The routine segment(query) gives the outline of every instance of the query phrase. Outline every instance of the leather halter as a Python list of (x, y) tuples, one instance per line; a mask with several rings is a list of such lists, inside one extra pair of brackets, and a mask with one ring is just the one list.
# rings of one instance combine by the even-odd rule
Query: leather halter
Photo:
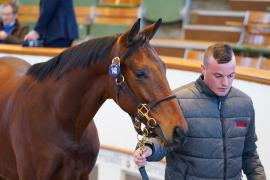
[[(176, 96), (174, 95), (170, 95), (158, 100), (151, 101), (150, 103), (141, 103), (141, 102), (135, 95), (129, 87), (125, 80), (125, 79), (122, 73), (119, 74), (119, 75), (115, 77), (115, 81), (117, 88), (117, 102), (118, 102), (120, 95), (121, 90), (125, 92), (129, 95), (136, 105), (137, 107), (137, 113), (135, 116), (130, 114), (133, 124), (135, 129), (138, 134), (143, 135), (147, 137), (154, 137), (157, 135), (154, 133), (154, 129), (156, 129), (156, 133), (166, 141), (161, 129), (156, 120), (152, 117), (149, 114), (150, 111), (161, 103), (165, 101), (167, 101), (176, 98)], [(112, 61), (113, 62), (115, 58), (119, 59), (119, 65), (120, 63), (120, 59), (119, 57), (115, 57)], [(143, 123), (144, 127), (141, 127)]]

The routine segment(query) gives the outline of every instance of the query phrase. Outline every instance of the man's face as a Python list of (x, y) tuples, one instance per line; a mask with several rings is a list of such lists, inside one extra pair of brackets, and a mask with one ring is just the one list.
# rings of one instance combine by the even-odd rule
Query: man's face
[(2, 20), (4, 25), (8, 25), (10, 24), (16, 19), (17, 15), (15, 14), (13, 14), (13, 10), (11, 6), (5, 6), (1, 8), (1, 12), (0, 16), (1, 14), (1, 18)]
[(204, 76), (204, 81), (208, 88), (212, 90), (215, 94), (219, 96), (223, 96), (227, 95), (232, 85), (232, 83), (235, 77), (235, 57), (233, 56), (231, 61), (227, 63), (223, 64), (218, 64), (217, 60), (215, 60), (213, 56), (211, 56), (208, 61), (208, 67), (206, 68), (204, 64), (201, 65), (201, 69), (202, 73)]

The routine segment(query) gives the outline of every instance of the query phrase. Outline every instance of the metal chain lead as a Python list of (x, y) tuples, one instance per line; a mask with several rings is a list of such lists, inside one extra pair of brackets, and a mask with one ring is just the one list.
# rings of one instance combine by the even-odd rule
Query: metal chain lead
[(142, 155), (145, 147), (145, 144), (151, 144), (151, 141), (149, 137), (148, 136), (148, 131), (145, 127), (143, 130), (143, 134), (141, 138), (138, 137), (141, 135), (137, 134), (138, 144), (138, 146), (141, 152), (141, 156)]
[[(147, 129), (145, 127), (143, 130), (143, 134), (141, 139), (139, 138), (139, 134), (137, 134), (138, 143), (138, 147), (140, 151), (140, 156), (142, 156), (145, 146), (146, 143), (151, 143), (150, 140), (151, 139), (147, 137), (148, 133)], [(143, 166), (139, 168), (139, 171), (142, 177), (142, 180), (149, 180), (149, 178), (146, 171), (144, 166)]]

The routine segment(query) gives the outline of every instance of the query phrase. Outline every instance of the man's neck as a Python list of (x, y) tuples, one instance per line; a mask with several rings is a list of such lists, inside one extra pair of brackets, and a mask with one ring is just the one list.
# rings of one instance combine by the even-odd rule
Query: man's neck
[(10, 23), (3, 26), (6, 27), (11, 27), (15, 25), (16, 21), (17, 20), (14, 20)]

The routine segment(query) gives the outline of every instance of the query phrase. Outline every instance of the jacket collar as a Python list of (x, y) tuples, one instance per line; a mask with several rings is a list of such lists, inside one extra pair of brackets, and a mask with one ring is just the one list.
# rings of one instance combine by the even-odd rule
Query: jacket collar
[(196, 80), (195, 84), (198, 90), (202, 93), (204, 93), (209, 96), (213, 97), (217, 97), (221, 99), (223, 99), (227, 97), (230, 92), (230, 90), (226, 96), (218, 96), (210, 89), (208, 87), (204, 82), (203, 80), (204, 78), (203, 74), (202, 76), (201, 74), (197, 80)]
[[(15, 22), (14, 27), (12, 31), (13, 33), (13, 31), (17, 30), (17, 29), (20, 25), (20, 24), (16, 18)], [(3, 22), (0, 22), (0, 30), (3, 30), (4, 28)]]

